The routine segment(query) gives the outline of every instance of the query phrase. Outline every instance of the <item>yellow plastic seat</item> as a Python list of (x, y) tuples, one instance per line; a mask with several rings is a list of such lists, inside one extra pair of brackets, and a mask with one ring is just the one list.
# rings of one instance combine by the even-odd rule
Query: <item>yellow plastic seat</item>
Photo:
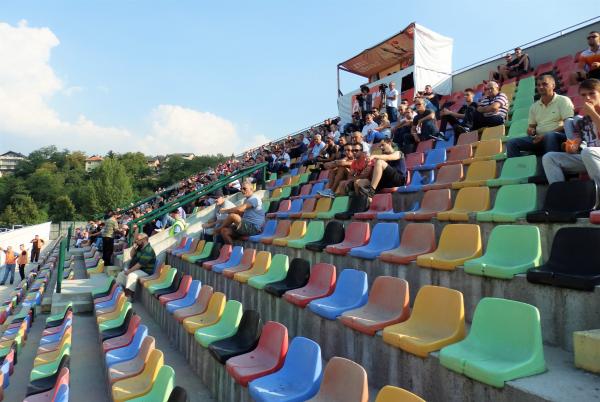
[(104, 272), (104, 262), (101, 258), (98, 262), (98, 264), (93, 268), (87, 269), (87, 271), (88, 275), (101, 274)]
[(181, 258), (187, 261), (188, 261), (190, 257), (201, 255), (203, 251), (206, 243), (206, 241), (204, 240), (199, 240), (197, 244), (195, 249), (190, 253), (186, 253), (182, 255), (181, 254)]
[(498, 139), (502, 140), (505, 135), (505, 126), (503, 125), (498, 125), (500, 126), (487, 127), (484, 129), (481, 137), (481, 141), (485, 141), (493, 139)]
[(490, 194), (489, 187), (482, 186), (484, 187), (466, 187), (459, 190), (456, 199), (454, 206), (451, 210), (440, 212), (437, 213), (437, 219), (444, 221), (469, 221), (469, 213), (479, 212), (488, 210), (490, 207)]
[(211, 297), (207, 309), (201, 314), (195, 315), (184, 319), (183, 323), (185, 330), (192, 335), (197, 329), (212, 325), (219, 321), (224, 310), (226, 302), (226, 297), (224, 293), (216, 292)]
[(488, 160), (484, 161), (474, 161), (468, 168), (465, 179), (462, 181), (452, 183), (452, 188), (457, 189), (465, 187), (484, 186), (487, 180), (494, 179), (496, 178), (496, 168), (497, 162), (494, 160)]
[(461, 265), (468, 260), (482, 256), (482, 245), (480, 227), (475, 224), (448, 224), (443, 228), (437, 249), (431, 253), (421, 255), (417, 257), (417, 266), (447, 270), (454, 270), (457, 266)]
[(271, 192), (269, 196), (266, 200), (277, 199), (281, 197), (282, 189), (283, 188), (276, 188)]
[(301, 239), (305, 235), (307, 226), (306, 221), (294, 221), (291, 226), (288, 236), (281, 238), (277, 238), (273, 240), (272, 244), (279, 246), (287, 246), (287, 242), (290, 240), (294, 240)]
[(491, 160), (498, 160), (505, 159), (505, 155), (503, 152), (502, 140), (500, 138), (496, 138), (483, 141), (483, 140), (478, 143), (475, 153), (473, 157), (462, 161), (463, 165), (467, 165), (472, 163), (476, 161)]
[(170, 265), (164, 265), (160, 272), (160, 274), (158, 278), (151, 280), (143, 282), (143, 286), (147, 288), (152, 285), (160, 283), (164, 281), (171, 267)]
[(112, 386), (112, 394), (114, 402), (122, 402), (145, 395), (150, 391), (158, 374), (159, 369), (163, 366), (164, 362), (163, 353), (157, 349), (153, 349), (150, 353), (149, 359), (145, 366), (143, 371), (138, 375), (115, 382)]
[(393, 386), (387, 385), (380, 390), (376, 397), (375, 402), (425, 402), (425, 400), (410, 392), (401, 388)]
[(127, 297), (120, 297), (117, 302), (114, 310), (106, 313), (98, 315), (96, 318), (98, 324), (114, 319), (119, 316), (120, 313), (124, 306), (127, 301)]
[(415, 299), (412, 313), (409, 319), (404, 322), (385, 327), (383, 331), (383, 338), (384, 342), (421, 357), (427, 357), (429, 353), (440, 349), (445, 346), (463, 340), (466, 334), (465, 326), (463, 294), (458, 291), (443, 287), (426, 285), (420, 289)]
[(311, 212), (306, 212), (302, 213), (301, 217), (304, 219), (314, 219), (316, 218), (318, 213), (322, 213), (327, 212), (330, 210), (332, 202), (332, 198), (329, 197), (325, 197), (318, 200), (314, 210)]
[(52, 351), (46, 353), (42, 353), (37, 355), (34, 361), (34, 367), (37, 366), (55, 361), (61, 357), (62, 348), (66, 344), (71, 344), (72, 334), (71, 330), (67, 330), (61, 340), (58, 344), (56, 349)]
[(255, 261), (251, 269), (235, 273), (233, 279), (237, 281), (242, 283), (246, 283), (251, 277), (265, 274), (268, 270), (271, 264), (271, 253), (267, 251), (260, 251), (256, 256)]

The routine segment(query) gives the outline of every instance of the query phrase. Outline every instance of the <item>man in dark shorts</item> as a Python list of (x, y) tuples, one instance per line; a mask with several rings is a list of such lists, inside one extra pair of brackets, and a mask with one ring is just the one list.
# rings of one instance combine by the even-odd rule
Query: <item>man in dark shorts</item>
[(225, 244), (232, 244), (233, 238), (256, 235), (262, 232), (263, 227), (265, 220), (265, 212), (262, 207), (262, 200), (254, 194), (253, 185), (250, 181), (245, 180), (242, 184), (241, 191), (245, 199), (242, 205), (231, 208), (221, 210), (221, 213), (229, 213), (219, 230)]
[(403, 154), (399, 150), (394, 150), (391, 138), (386, 138), (378, 145), (383, 153), (370, 156), (372, 164), (372, 171), (369, 179), (359, 179), (354, 183), (356, 189), (370, 198), (374, 196), (376, 192), (384, 188), (398, 187), (404, 185), (406, 181), (406, 175), (407, 171)]

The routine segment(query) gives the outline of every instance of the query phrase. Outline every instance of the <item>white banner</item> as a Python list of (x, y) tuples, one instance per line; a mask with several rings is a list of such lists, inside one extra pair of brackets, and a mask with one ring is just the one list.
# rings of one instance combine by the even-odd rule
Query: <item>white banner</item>
[(416, 91), (422, 91), (426, 85), (431, 85), (435, 93), (446, 95), (451, 93), (452, 89), (452, 61), (453, 39), (448, 37), (443, 36), (415, 23), (414, 51), (415, 55), (414, 61), (415, 65), (414, 83)]

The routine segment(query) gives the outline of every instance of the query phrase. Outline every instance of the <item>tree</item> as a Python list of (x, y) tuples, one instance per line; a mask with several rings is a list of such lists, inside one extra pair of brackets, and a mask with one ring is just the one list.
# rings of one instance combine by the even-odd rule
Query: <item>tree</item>
[(65, 195), (63, 195), (56, 198), (54, 202), (50, 206), (50, 218), (53, 222), (70, 221), (74, 220), (75, 216), (75, 207), (70, 198)]
[(64, 175), (55, 171), (56, 167), (53, 165), (42, 164), (42, 166), (26, 179), (26, 185), (29, 192), (38, 205), (48, 206), (59, 196), (64, 194)]
[(18, 218), (11, 205), (8, 205), (0, 216), (0, 222), (4, 224), (5, 225), (10, 226), (18, 223)]
[(47, 217), (44, 211), (38, 209), (38, 207), (33, 199), (27, 195), (17, 194), (12, 197), (9, 205), (5, 208), (2, 220), (9, 225), (20, 224), (30, 225), (44, 222)]
[(130, 179), (128, 176), (124, 167), (118, 160), (112, 158), (108, 158), (103, 161), (101, 165), (92, 172), (92, 186), (94, 194), (97, 199), (99, 208), (103, 211), (115, 209), (131, 202), (133, 195), (133, 191)]

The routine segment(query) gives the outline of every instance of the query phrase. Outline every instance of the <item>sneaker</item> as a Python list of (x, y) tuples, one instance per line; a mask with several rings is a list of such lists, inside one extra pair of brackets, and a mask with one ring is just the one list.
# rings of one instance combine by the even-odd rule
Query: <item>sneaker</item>
[(369, 198), (373, 198), (375, 194), (375, 189), (374, 189), (370, 186), (366, 186), (368, 187), (360, 187), (360, 192)]
[(324, 190), (318, 191), (317, 194), (323, 197), (335, 198), (335, 193), (330, 189), (326, 189)]
[(440, 132), (439, 133), (430, 135), (430, 138), (435, 139), (441, 141), (447, 141), (447, 139), (444, 134), (445, 133)]

